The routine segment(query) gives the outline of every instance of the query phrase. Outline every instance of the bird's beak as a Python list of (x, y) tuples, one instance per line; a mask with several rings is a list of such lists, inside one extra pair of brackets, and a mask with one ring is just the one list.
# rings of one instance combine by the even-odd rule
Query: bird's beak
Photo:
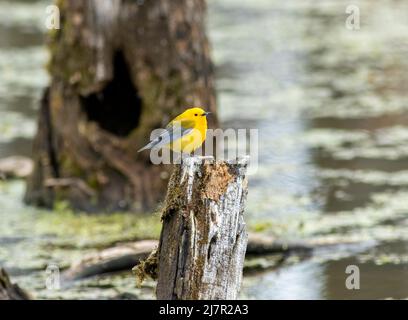
[(206, 116), (212, 113), (210, 112), (205, 112), (201, 115), (204, 116)]

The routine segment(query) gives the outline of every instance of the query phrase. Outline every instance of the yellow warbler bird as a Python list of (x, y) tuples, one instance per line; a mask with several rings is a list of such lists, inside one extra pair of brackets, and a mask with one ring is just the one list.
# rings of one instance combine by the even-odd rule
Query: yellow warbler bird
[(191, 153), (195, 150), (200, 147), (206, 138), (207, 124), (206, 116), (211, 112), (207, 112), (200, 108), (196, 107), (188, 109), (174, 119), (166, 126), (165, 130), (161, 135), (139, 150), (138, 152), (148, 149), (152, 149), (169, 148), (174, 151), (185, 153)]

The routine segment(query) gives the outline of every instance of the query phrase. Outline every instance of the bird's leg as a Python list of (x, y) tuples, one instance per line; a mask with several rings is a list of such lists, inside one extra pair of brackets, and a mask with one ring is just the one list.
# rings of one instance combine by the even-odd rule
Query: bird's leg
[(192, 157), (190, 156), (192, 155), (182, 152), (178, 153), (180, 152), (173, 151), (172, 156), (173, 154), (173, 164), (180, 164), (181, 166), (185, 163), (185, 159)]
[(181, 165), (183, 166), (184, 163), (186, 158), (192, 157), (191, 156), (191, 155), (187, 153), (181, 152), (180, 156), (181, 158)]

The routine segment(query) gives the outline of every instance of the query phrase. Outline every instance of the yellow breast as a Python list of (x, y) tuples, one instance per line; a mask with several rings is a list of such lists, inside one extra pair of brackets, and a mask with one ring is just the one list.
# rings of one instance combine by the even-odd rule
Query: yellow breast
[(200, 122), (192, 131), (181, 138), (175, 141), (170, 144), (170, 149), (176, 152), (191, 153), (200, 147), (206, 138), (207, 125), (206, 122), (202, 124)]

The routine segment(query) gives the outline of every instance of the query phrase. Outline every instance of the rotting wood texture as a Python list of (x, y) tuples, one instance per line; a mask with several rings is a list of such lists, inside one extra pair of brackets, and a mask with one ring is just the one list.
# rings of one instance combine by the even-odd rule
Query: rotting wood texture
[(183, 164), (177, 167), (173, 173), (170, 180), (164, 209), (162, 215), (163, 223), (158, 252), (158, 282), (156, 291), (158, 299), (236, 299), (240, 288), (243, 266), (247, 243), (247, 233), (244, 218), (244, 209), (247, 192), (247, 181), (246, 176), (247, 158), (236, 163), (220, 162), (203, 157), (192, 157), (185, 160)]

